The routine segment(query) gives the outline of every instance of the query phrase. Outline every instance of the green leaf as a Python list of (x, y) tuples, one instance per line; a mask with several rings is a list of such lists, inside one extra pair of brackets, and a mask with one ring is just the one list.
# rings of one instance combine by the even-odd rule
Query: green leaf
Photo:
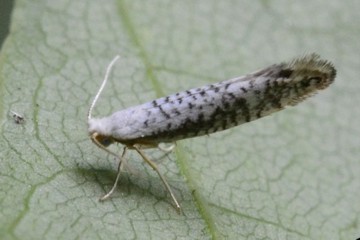
[[(109, 1), (72, 1), (18, 0), (15, 4), (11, 17), (10, 31), (0, 51), (1, 132), (0, 145), (0, 239), (304, 239), (355, 239), (360, 237), (360, 147), (359, 129), (360, 109), (356, 103), (360, 102), (359, 63), (359, 1), (342, 2), (333, 0), (305, 1), (154, 1), (125, 0)], [(160, 170), (167, 178), (183, 208), (184, 215), (178, 215), (159, 178), (134, 152), (128, 155), (129, 170), (123, 173), (120, 183), (111, 199), (104, 202), (98, 202), (98, 198), (111, 188), (116, 175), (116, 161), (91, 143), (87, 133), (86, 115), (91, 101), (100, 85), (107, 65), (116, 54), (121, 54), (121, 59), (116, 65), (110, 80), (95, 109), (94, 116), (105, 116), (115, 111), (145, 102), (164, 95), (245, 74), (267, 65), (291, 59), (308, 52), (316, 52), (333, 62), (338, 71), (337, 79), (330, 88), (298, 106), (285, 110), (266, 118), (220, 133), (178, 142), (176, 151), (163, 158), (159, 150), (146, 150), (147, 154), (158, 163)], [(9, 111), (14, 111), (25, 116), (25, 124), (15, 124)], [(121, 146), (111, 146), (112, 151), (121, 152)]]

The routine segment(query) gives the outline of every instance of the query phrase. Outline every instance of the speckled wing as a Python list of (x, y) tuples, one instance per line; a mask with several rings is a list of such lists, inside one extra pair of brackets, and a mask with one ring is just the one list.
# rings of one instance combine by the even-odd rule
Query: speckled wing
[(117, 112), (103, 120), (113, 123), (108, 132), (112, 137), (120, 142), (141, 142), (154, 144), (162, 142), (172, 142), (187, 138), (209, 134), (236, 126), (246, 122), (252, 121), (280, 110), (289, 105), (294, 105), (331, 84), (335, 78), (336, 72), (332, 65), (328, 62), (320, 59), (317, 55), (313, 54), (289, 62), (275, 65), (244, 76), (197, 88), (192, 89), (157, 99), (147, 103)]

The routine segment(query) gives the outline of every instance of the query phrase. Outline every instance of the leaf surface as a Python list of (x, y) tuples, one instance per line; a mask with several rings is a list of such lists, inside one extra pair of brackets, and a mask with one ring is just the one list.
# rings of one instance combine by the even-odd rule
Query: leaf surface
[[(20, 0), (15, 3), (11, 17), (10, 31), (0, 51), (1, 132), (0, 145), (0, 239), (355, 239), (359, 237), (360, 195), (359, 126), (360, 108), (355, 104), (360, 101), (359, 65), (360, 35), (359, 0), (348, 4), (333, 0), (291, 2), (282, 0), (266, 1), (133, 1), (70, 1)], [(336, 81), (330, 88), (298, 106), (248, 124), (206, 137), (190, 139), (178, 142), (176, 151), (164, 157), (157, 149), (145, 152), (158, 163), (160, 170), (167, 178), (183, 208), (184, 214), (178, 215), (155, 172), (143, 163), (138, 155), (130, 153), (128, 159), (129, 169), (122, 175), (120, 184), (111, 200), (98, 203), (98, 198), (111, 188), (116, 175), (116, 161), (91, 143), (87, 133), (86, 115), (91, 101), (100, 85), (107, 65), (116, 54), (122, 55), (93, 114), (98, 117), (172, 93), (245, 74), (274, 63), (278, 63), (309, 52), (317, 52), (324, 58), (332, 61), (338, 70)], [(9, 111), (14, 111), (25, 116), (25, 124), (15, 124)], [(114, 145), (111, 150), (121, 153), (121, 145)]]

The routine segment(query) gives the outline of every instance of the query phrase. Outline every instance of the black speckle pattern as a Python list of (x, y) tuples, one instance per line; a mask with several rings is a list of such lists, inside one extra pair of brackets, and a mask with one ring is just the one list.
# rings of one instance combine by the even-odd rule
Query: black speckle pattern
[(319, 90), (327, 87), (335, 80), (336, 72), (332, 64), (324, 60), (320, 60), (317, 55), (311, 55), (296, 59), (291, 62), (274, 65), (251, 74), (198, 88), (188, 90), (154, 100), (148, 103), (133, 107), (126, 116), (127, 127), (133, 131), (122, 138), (112, 137), (118, 141), (130, 144), (139, 141), (155, 144), (162, 142), (172, 142), (186, 138), (204, 135), (227, 129), (268, 115), (290, 105), (294, 105), (312, 95)]

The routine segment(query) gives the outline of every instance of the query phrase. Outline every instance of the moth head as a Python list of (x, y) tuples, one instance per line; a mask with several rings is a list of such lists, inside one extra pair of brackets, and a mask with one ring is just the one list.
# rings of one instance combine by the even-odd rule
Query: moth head
[(111, 136), (108, 136), (102, 135), (96, 132), (95, 132), (90, 135), (91, 137), (91, 139), (95, 144), (99, 146), (100, 144), (103, 147), (107, 147), (113, 143), (115, 142)]
[(103, 119), (95, 119), (93, 118), (88, 120), (88, 131), (92, 141), (99, 146), (100, 145), (104, 147), (111, 145), (114, 141), (113, 137), (111, 135), (111, 128), (109, 128), (109, 124), (105, 121), (105, 123)]
[(88, 131), (92, 141), (98, 146), (106, 150), (105, 148), (114, 142), (114, 138), (112, 137), (111, 136), (111, 123), (108, 122), (109, 118), (96, 119), (92, 118), (92, 111), (102, 91), (105, 86), (109, 76), (112, 67), (119, 58), (118, 54), (111, 62), (107, 68), (105, 76), (103, 82), (94, 98), (93, 102), (91, 104), (89, 109), (87, 119), (88, 117)]

